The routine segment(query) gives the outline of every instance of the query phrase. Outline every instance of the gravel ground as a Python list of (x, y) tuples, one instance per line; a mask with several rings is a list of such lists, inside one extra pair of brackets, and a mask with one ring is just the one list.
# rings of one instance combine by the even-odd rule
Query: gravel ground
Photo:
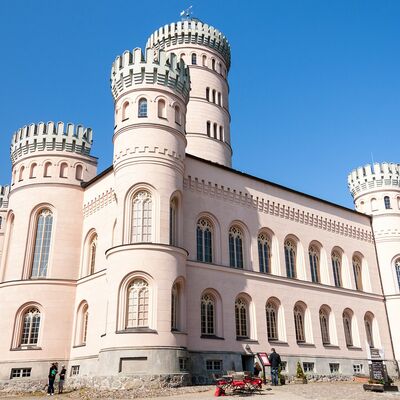
[[(341, 400), (400, 400), (400, 392), (373, 393), (363, 391), (362, 384), (347, 382), (335, 382), (333, 383), (311, 383), (304, 385), (298, 385), (292, 384), (280, 387), (267, 387), (260, 393), (247, 396), (240, 395), (226, 396), (230, 398), (237, 400), (254, 398), (256, 400), (268, 399), (285, 400)], [(94, 393), (89, 390), (85, 390), (59, 395), (55, 395), (53, 399), (63, 400), (76, 399), (96, 399), (100, 400), (113, 399), (130, 399), (134, 398), (140, 400), (152, 398), (152, 400), (166, 400), (170, 399), (189, 400), (211, 400), (215, 399), (214, 394), (215, 386), (205, 386), (203, 387), (190, 387), (175, 389), (164, 390), (161, 392), (142, 393), (132, 392), (112, 392)], [(30, 400), (36, 400), (44, 395), (28, 396), (13, 396), (0, 394), (1, 400), (13, 400), (17, 399)]]

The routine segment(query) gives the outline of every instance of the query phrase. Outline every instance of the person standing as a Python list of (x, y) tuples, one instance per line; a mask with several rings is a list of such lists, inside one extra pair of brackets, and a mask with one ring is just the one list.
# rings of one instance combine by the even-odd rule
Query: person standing
[(59, 374), (59, 378), (58, 393), (61, 394), (63, 393), (64, 381), (65, 383), (66, 370), (65, 365), (62, 365), (61, 368), (61, 370)]
[(51, 367), (50, 368), (48, 378), (49, 378), (48, 391), (47, 395), (54, 395), (54, 384), (58, 369), (57, 364), (58, 363), (52, 363)]
[(272, 386), (277, 386), (278, 384), (278, 374), (279, 368), (281, 364), (281, 360), (280, 356), (277, 352), (276, 354), (275, 348), (271, 348), (271, 352), (268, 357), (271, 367), (270, 365), (271, 371), (271, 380)]

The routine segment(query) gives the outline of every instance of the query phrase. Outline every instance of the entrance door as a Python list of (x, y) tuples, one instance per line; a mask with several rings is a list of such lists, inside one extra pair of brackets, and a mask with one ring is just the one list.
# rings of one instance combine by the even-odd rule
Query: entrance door
[(243, 371), (249, 371), (252, 373), (253, 373), (254, 365), (254, 356), (252, 355), (242, 355), (242, 367)]

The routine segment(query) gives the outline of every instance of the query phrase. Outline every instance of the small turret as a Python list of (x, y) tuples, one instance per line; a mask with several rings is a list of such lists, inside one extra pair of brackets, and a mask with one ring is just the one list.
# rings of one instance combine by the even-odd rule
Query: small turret
[(156, 49), (164, 49), (169, 53), (176, 53), (189, 66), (191, 83), (190, 99), (187, 108), (187, 123), (186, 127), (187, 147), (186, 152), (230, 167), (232, 154), (230, 135), (229, 88), (227, 77), (231, 62), (230, 46), (225, 36), (218, 30), (196, 19), (191, 19), (164, 26), (153, 33), (147, 41), (147, 48)]

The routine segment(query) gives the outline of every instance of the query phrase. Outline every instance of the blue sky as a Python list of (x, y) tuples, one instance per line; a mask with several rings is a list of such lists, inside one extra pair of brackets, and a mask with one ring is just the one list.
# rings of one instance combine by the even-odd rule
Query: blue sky
[(162, 25), (179, 20), (180, 11), (193, 3), (195, 16), (223, 31), (230, 41), (232, 49), (232, 67), (229, 75), (232, 143), (234, 151), (233, 166), (237, 169), (352, 208), (352, 201), (347, 188), (347, 174), (355, 167), (371, 162), (371, 152), (375, 161), (400, 162), (398, 148), (400, 125), (400, 2), (396, 0), (262, 0), (256, 1), (216, 0), (154, 0), (150, 2), (112, 0), (14, 0), (0, 2), (1, 89), (0, 94), (0, 182), (4, 184), (10, 181), (9, 143), (13, 132), (27, 123), (52, 120), (79, 123), (93, 128), (95, 141), (92, 154), (99, 157), (99, 172), (112, 164), (113, 104), (109, 87), (110, 66), (115, 57), (126, 49), (144, 46), (149, 34)]

